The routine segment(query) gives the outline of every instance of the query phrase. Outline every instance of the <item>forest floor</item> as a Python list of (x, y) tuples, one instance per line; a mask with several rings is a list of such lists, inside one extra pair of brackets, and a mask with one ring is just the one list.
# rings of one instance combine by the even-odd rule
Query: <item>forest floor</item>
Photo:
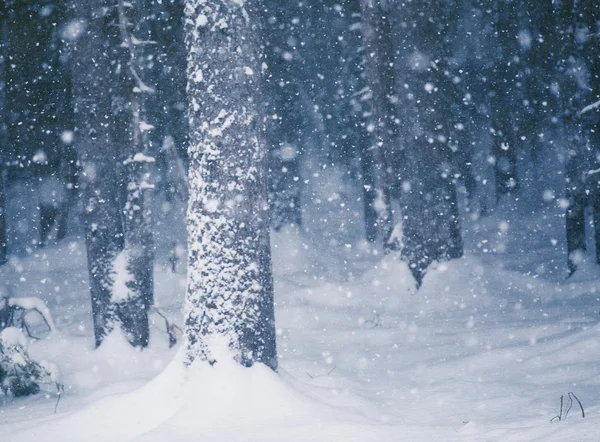
[[(26, 398), (0, 397), (0, 438), (1, 442), (192, 441), (236, 442), (341, 441), (597, 441), (600, 418), (600, 269), (583, 258), (580, 272), (566, 280), (562, 210), (552, 204), (532, 210), (517, 205), (497, 213), (510, 213), (509, 218), (494, 216), (464, 222), (466, 257), (431, 269), (418, 292), (406, 266), (391, 256), (377, 256), (364, 244), (317, 241), (290, 228), (273, 235), (280, 370), (277, 375), (262, 367), (244, 369), (228, 362), (183, 372), (177, 348), (169, 349), (161, 318), (154, 317), (151, 347), (143, 352), (133, 351), (120, 336), (112, 336), (96, 351), (93, 347), (84, 242), (74, 237), (48, 249), (24, 251), (0, 270), (0, 280), (18, 296), (38, 296), (47, 301), (60, 331), (50, 337), (31, 343), (30, 352), (35, 359), (48, 359), (60, 364), (66, 388), (55, 413), (56, 396), (50, 392)], [(183, 218), (180, 212), (157, 239), (160, 252), (156, 270), (157, 303), (180, 324), (185, 281), (182, 264), (177, 273), (171, 273), (165, 256), (174, 235), (183, 238)], [(573, 391), (585, 409), (585, 419), (575, 400), (566, 420), (550, 420), (559, 413), (561, 395), (568, 406), (568, 393)]]

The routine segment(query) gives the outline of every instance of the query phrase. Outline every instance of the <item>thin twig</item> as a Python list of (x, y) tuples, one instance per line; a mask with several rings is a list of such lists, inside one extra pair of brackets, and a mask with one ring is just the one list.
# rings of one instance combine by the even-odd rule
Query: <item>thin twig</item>
[(550, 421), (551, 423), (556, 419), (558, 419), (560, 421), (562, 420), (563, 406), (563, 400), (564, 396), (562, 395), (561, 394), (560, 401), (560, 411), (558, 415), (553, 417)]
[(309, 378), (314, 379), (319, 377), (328, 376), (336, 369), (336, 365), (334, 365), (326, 374), (316, 375), (310, 374), (312, 373), (306, 372), (306, 373)]
[(572, 408), (573, 400), (570, 393), (568, 395), (569, 402), (567, 407), (565, 411), (563, 419), (566, 419), (571, 408)]
[(152, 309), (167, 322), (169, 322), (172, 326), (174, 328), (178, 330), (182, 333), (183, 333), (183, 329), (176, 324), (170, 321), (169, 319), (158, 307), (154, 306), (153, 305)]
[(577, 397), (573, 392), (569, 392), (568, 395), (576, 400), (580, 407), (582, 414), (582, 418), (585, 418), (585, 412), (581, 402), (580, 401)]
[(61, 398), (61, 392), (59, 391), (57, 395), (58, 396), (57, 399), (54, 409), (54, 413), (56, 414), (57, 412), (57, 408)]
[(177, 338), (175, 330), (179, 330), (183, 335), (183, 330), (178, 326), (174, 322), (170, 321), (166, 314), (161, 311), (160, 309), (155, 306), (151, 307), (159, 316), (163, 318), (166, 327), (166, 331), (168, 335), (169, 341), (169, 348), (173, 347), (177, 342)]
[(154, 90), (143, 82), (135, 67), (135, 62), (136, 56), (134, 42), (131, 35), (127, 29), (127, 25), (128, 23), (125, 11), (125, 4), (123, 0), (118, 0), (118, 12), (120, 33), (124, 44), (128, 48), (130, 59), (128, 63), (130, 71), (135, 81), (140, 92), (154, 93)]
[(583, 115), (583, 114), (600, 107), (600, 101), (597, 101), (593, 103), (584, 107), (579, 113), (579, 115)]

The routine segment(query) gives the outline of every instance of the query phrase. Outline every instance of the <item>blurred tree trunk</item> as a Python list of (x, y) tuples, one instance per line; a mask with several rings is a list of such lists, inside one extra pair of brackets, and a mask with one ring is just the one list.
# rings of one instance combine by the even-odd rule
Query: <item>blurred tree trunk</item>
[(492, 143), (492, 153), (494, 160), (494, 170), (497, 202), (501, 199), (503, 195), (514, 193), (518, 190), (517, 161), (517, 139), (513, 125), (515, 110), (514, 106), (518, 104), (514, 97), (518, 95), (517, 84), (519, 47), (518, 46), (518, 25), (517, 2), (510, 0), (493, 0), (491, 4), (494, 17), (495, 45), (492, 49), (496, 52), (490, 55), (495, 59), (490, 74), (491, 79), (490, 83), (491, 89), (489, 98), (491, 117)]
[(404, 47), (409, 50), (400, 68), (407, 70), (405, 92), (402, 105), (405, 110), (406, 144), (401, 203), (402, 217), (402, 256), (409, 264), (418, 286), (422, 283), (427, 267), (433, 262), (462, 257), (463, 247), (460, 229), (451, 144), (456, 114), (462, 96), (456, 88), (454, 71), (459, 70), (453, 65), (451, 46), (458, 6), (457, 2), (437, 0), (427, 3), (427, 11), (420, 5), (406, 5), (403, 9), (406, 27)]
[[(600, 45), (599, 47), (600, 2), (593, 0), (586, 0), (579, 3), (583, 8), (583, 23), (582, 28), (586, 30), (586, 37), (583, 50), (584, 56), (589, 71), (590, 85), (586, 106), (595, 104), (600, 106)], [(589, 134), (592, 160), (590, 166), (586, 172), (587, 186), (590, 192), (593, 218), (595, 246), (595, 252), (596, 263), (600, 265), (600, 108), (595, 109), (584, 113), (586, 129)]]
[(186, 33), (188, 53), (188, 89), (190, 124), (190, 198), (188, 206), (188, 288), (186, 300), (185, 326), (187, 361), (202, 360), (212, 362), (216, 359), (213, 345), (226, 345), (239, 363), (246, 365), (260, 362), (277, 369), (269, 230), (266, 170), (266, 152), (263, 117), (261, 113), (262, 62), (260, 53), (259, 28), (260, 1), (239, 2), (230, 0), (187, 0), (186, 5)]
[(267, 110), (266, 138), (269, 151), (268, 162), (270, 217), (271, 226), (277, 231), (286, 225), (302, 225), (302, 215), (300, 202), (302, 180), (300, 178), (300, 160), (305, 122), (300, 97), (299, 89), (303, 80), (298, 63), (300, 63), (296, 47), (301, 39), (298, 26), (294, 24), (295, 12), (293, 2), (278, 0), (264, 1), (270, 12), (264, 25), (266, 60), (268, 67), (265, 78)]
[(394, 223), (391, 202), (391, 187), (397, 178), (392, 171), (392, 153), (398, 142), (395, 129), (397, 124), (395, 105), (397, 98), (395, 94), (395, 65), (391, 26), (388, 13), (379, 0), (361, 0), (361, 26), (365, 58), (366, 77), (371, 96), (370, 100), (372, 115), (369, 130), (372, 134), (371, 145), (363, 156), (363, 173), (368, 182), (373, 182), (373, 190), (369, 189), (365, 199), (369, 206), (365, 212), (365, 222), (367, 226), (367, 238), (373, 240), (371, 228), (373, 213), (377, 213), (377, 224), (378, 235), (386, 249), (395, 247), (391, 242)]
[[(118, 30), (114, 4), (88, 0), (78, 0), (72, 3), (72, 21), (65, 37), (72, 41), (74, 48), (71, 62), (76, 145), (81, 167), (80, 176), (84, 214), (85, 233), (96, 346), (115, 328), (121, 328), (132, 345), (139, 346), (145, 345), (144, 337), (137, 326), (139, 311), (134, 311), (138, 304), (131, 301), (127, 292), (131, 274), (126, 257), (122, 254), (124, 242), (121, 193), (119, 186), (118, 160), (122, 158), (119, 145), (113, 142), (111, 120), (113, 113), (114, 91), (106, 86), (106, 81), (112, 77), (114, 48), (111, 39)], [(141, 307), (142, 315), (146, 312)]]
[(166, 193), (167, 201), (171, 202), (177, 199), (187, 203), (187, 158), (186, 154), (188, 130), (188, 120), (185, 113), (186, 67), (186, 52), (184, 38), (184, 0), (164, 0), (160, 3), (149, 0), (144, 0), (147, 5), (143, 7), (145, 17), (140, 17), (144, 27), (149, 29), (148, 40), (158, 43), (146, 47), (152, 58), (144, 65), (144, 81), (156, 87), (156, 92), (145, 99), (145, 116), (157, 126), (148, 135), (149, 140), (158, 147), (155, 170), (158, 174), (156, 180)]
[(0, 2), (0, 83), (4, 83), (5, 87), (1, 88), (0, 93), (0, 143), (2, 143), (2, 149), (0, 152), (0, 265), (4, 265), (8, 261), (7, 248), (6, 202), (4, 173), (10, 156), (8, 150), (6, 132), (7, 119), (6, 84), (6, 34), (7, 30), (6, 21), (7, 19), (5, 6), (5, 2)]
[(63, 204), (59, 210), (57, 222), (57, 230), (56, 239), (59, 241), (65, 238), (68, 232), (68, 226), (69, 212), (76, 203), (77, 190), (79, 173), (77, 163), (77, 154), (69, 141), (68, 145), (64, 145), (59, 174), (65, 186), (65, 199)]
[(7, 250), (6, 209), (6, 204), (4, 178), (4, 165), (0, 165), (0, 265), (4, 265), (8, 260)]
[[(568, 204), (566, 215), (566, 229), (568, 260), (568, 274), (572, 275), (576, 270), (582, 254), (586, 251), (585, 210), (593, 198), (593, 210), (595, 228), (600, 229), (600, 212), (596, 198), (598, 191), (598, 177), (593, 168), (599, 164), (597, 153), (600, 147), (591, 144), (598, 139), (598, 110), (583, 112), (586, 106), (599, 99), (598, 80), (594, 76), (598, 68), (598, 51), (594, 34), (597, 32), (596, 22), (600, 17), (600, 6), (596, 1), (587, 0), (580, 2), (567, 0), (560, 3), (556, 10), (558, 24), (559, 46), (559, 64), (558, 74), (560, 89), (563, 135), (565, 146), (565, 194)], [(599, 239), (600, 233), (597, 229), (595, 237)]]

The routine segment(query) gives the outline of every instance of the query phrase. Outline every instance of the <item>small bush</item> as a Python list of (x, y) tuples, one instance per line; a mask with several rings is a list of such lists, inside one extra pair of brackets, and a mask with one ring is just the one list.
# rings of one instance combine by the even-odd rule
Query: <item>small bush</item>
[(36, 362), (30, 358), (27, 349), (29, 341), (20, 329), (13, 327), (7, 327), (0, 332), (0, 388), (5, 395), (10, 394), (17, 397), (35, 394), (40, 391), (40, 385), (53, 385), (59, 394), (63, 389), (60, 378), (60, 372), (57, 365), (46, 361)]

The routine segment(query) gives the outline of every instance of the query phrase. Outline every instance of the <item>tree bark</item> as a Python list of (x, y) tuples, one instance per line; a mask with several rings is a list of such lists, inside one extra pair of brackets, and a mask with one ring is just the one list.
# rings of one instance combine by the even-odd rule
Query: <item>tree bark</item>
[[(592, 143), (597, 140), (597, 126), (598, 116), (595, 112), (582, 113), (583, 108), (598, 99), (598, 81), (593, 74), (597, 56), (597, 47), (592, 36), (596, 31), (596, 22), (600, 17), (600, 7), (597, 2), (590, 0), (581, 1), (565, 0), (559, 4), (557, 10), (559, 53), (560, 57), (558, 73), (565, 157), (565, 194), (568, 204), (566, 216), (567, 262), (569, 276), (575, 272), (581, 255), (586, 250), (585, 231), (585, 209), (592, 201), (595, 229), (600, 224), (596, 201), (597, 187), (594, 183), (597, 179), (592, 169), (598, 162)], [(600, 233), (594, 236), (600, 239)]]
[[(364, 168), (370, 168), (373, 185), (373, 195), (366, 195), (372, 207), (367, 210), (365, 218), (369, 218), (372, 210), (376, 211), (378, 235), (386, 249), (393, 247), (391, 239), (394, 226), (393, 214), (391, 206), (391, 193), (390, 188), (396, 179), (392, 171), (392, 153), (397, 142), (396, 133), (397, 118), (395, 108), (395, 65), (391, 26), (387, 12), (383, 9), (380, 0), (361, 0), (361, 26), (366, 63), (367, 82), (371, 92), (372, 123), (369, 128), (373, 135), (369, 155), (363, 155)], [(372, 237), (372, 233), (368, 233), (368, 237)]]
[(118, 325), (118, 318), (113, 300), (115, 261), (123, 246), (123, 233), (116, 164), (119, 153), (110, 136), (110, 130), (107, 120), (111, 115), (111, 87), (105, 83), (111, 74), (111, 50), (108, 37), (108, 21), (105, 15), (109, 5), (91, 0), (77, 0), (72, 3), (72, 13), (75, 20), (71, 24), (70, 34), (65, 36), (75, 44), (72, 59), (72, 82), (74, 101), (75, 144), (82, 170), (80, 180), (84, 213), (84, 223), (96, 347), (101, 344), (106, 335)]
[(216, 361), (214, 341), (224, 341), (237, 361), (245, 366), (261, 361), (273, 369), (277, 369), (269, 238), (267, 188), (265, 172), (266, 151), (262, 116), (260, 110), (261, 73), (264, 68), (259, 51), (259, 24), (256, 16), (260, 3), (253, 0), (244, 3), (233, 0), (187, 0), (186, 5), (186, 34), (188, 53), (188, 87), (190, 124), (189, 171), (190, 197), (188, 205), (188, 284), (185, 313), (185, 331), (188, 363), (198, 360)]
[(419, 287), (422, 283), (427, 267), (433, 262), (453, 259), (462, 256), (463, 246), (460, 229), (456, 191), (454, 181), (453, 156), (450, 144), (454, 130), (453, 115), (456, 111), (457, 93), (452, 74), (451, 48), (448, 42), (452, 40), (456, 3), (441, 0), (428, 3), (428, 12), (414, 5), (405, 7), (405, 16), (410, 34), (405, 35), (408, 53), (401, 66), (409, 72), (404, 80), (406, 89), (403, 104), (406, 147), (403, 165), (405, 179), (402, 183), (401, 207), (402, 215), (402, 258), (407, 261)]
[(116, 311), (122, 327), (134, 347), (146, 347), (149, 343), (149, 331), (148, 312), (154, 302), (154, 259), (152, 226), (151, 189), (149, 165), (156, 160), (148, 152), (148, 140), (146, 134), (150, 125), (143, 120), (145, 97), (154, 91), (142, 81), (145, 63), (143, 45), (134, 45), (132, 31), (136, 34), (136, 38), (145, 40), (149, 31), (143, 28), (142, 16), (144, 9), (142, 0), (131, 2), (127, 8), (123, 0), (118, 0), (116, 18), (119, 31), (112, 42), (116, 59), (120, 62), (122, 67), (117, 76), (118, 88), (113, 94), (113, 115), (114, 121), (111, 125), (113, 143), (120, 146), (125, 154), (121, 162), (123, 179), (120, 185), (124, 187), (123, 216), (124, 244), (123, 254), (126, 264), (123, 275), (127, 280), (122, 293), (117, 293)]
[(0, 265), (6, 264), (8, 260), (7, 247), (6, 212), (6, 205), (4, 178), (4, 169), (3, 165), (0, 165)]
[(266, 140), (269, 152), (268, 162), (270, 214), (271, 226), (277, 231), (287, 225), (302, 225), (301, 198), (300, 160), (305, 124), (304, 114), (299, 98), (299, 90), (302, 80), (298, 57), (294, 56), (295, 46), (289, 43), (298, 41), (297, 28), (293, 25), (294, 15), (293, 2), (278, 0), (271, 0), (265, 4), (271, 12), (265, 24), (264, 35), (269, 38), (264, 40), (266, 52), (266, 62), (269, 68), (265, 78), (267, 110)]
[(517, 62), (519, 51), (517, 38), (518, 34), (518, 18), (516, 12), (516, 2), (505, 0), (494, 0), (493, 4), (495, 16), (494, 21), (494, 28), (496, 39), (496, 45), (492, 48), (497, 52), (491, 56), (495, 59), (491, 74), (491, 91), (489, 100), (490, 104), (492, 137), (492, 153), (494, 160), (494, 171), (497, 202), (504, 196), (518, 191), (517, 160), (517, 141), (513, 124), (513, 106), (517, 103), (513, 98), (517, 93), (517, 77), (518, 73)]

